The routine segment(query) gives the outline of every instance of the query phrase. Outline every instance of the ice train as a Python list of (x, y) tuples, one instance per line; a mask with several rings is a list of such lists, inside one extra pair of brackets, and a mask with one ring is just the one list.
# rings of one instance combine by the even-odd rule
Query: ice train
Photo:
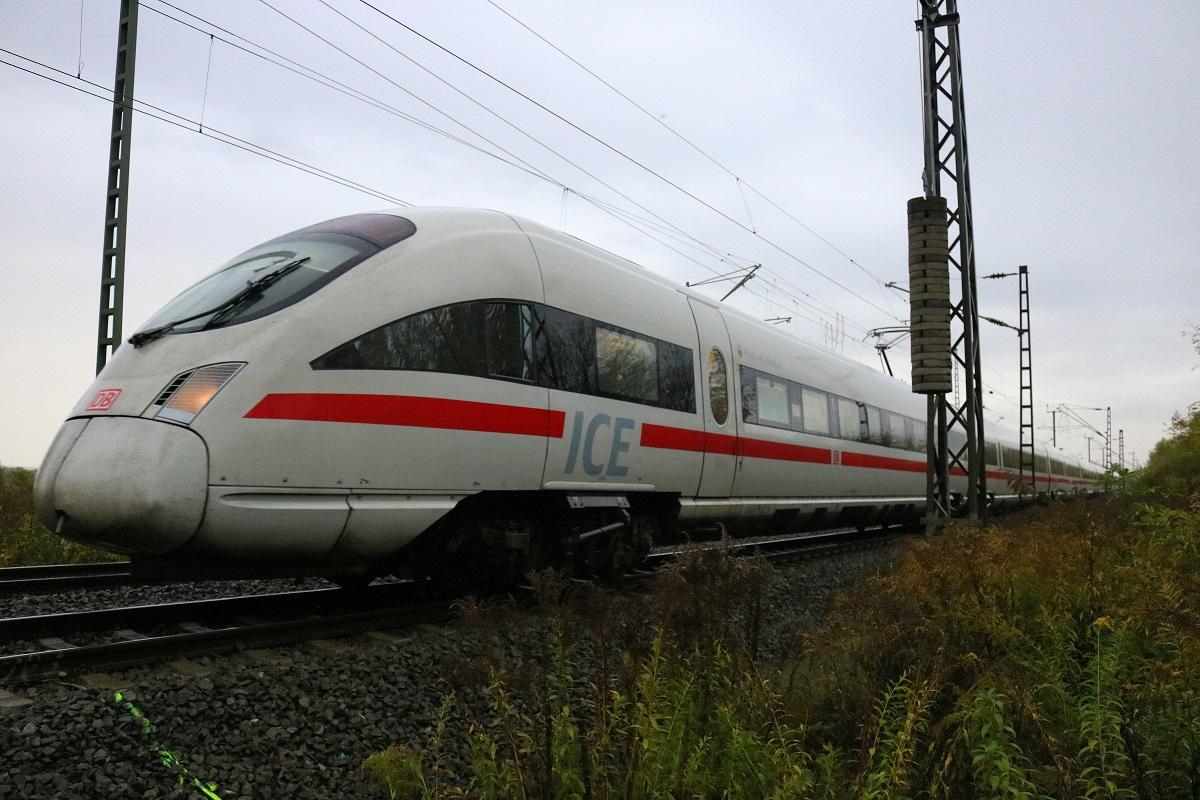
[[(186, 575), (283, 574), (444, 576), (561, 564), (592, 572), (620, 572), (636, 562), (656, 540), (722, 527), (732, 531), (778, 532), (917, 521), (924, 512), (926, 403), (903, 383), (657, 277), (635, 264), (540, 224), (494, 211), (405, 209), (341, 217), (274, 238), (237, 256), (171, 301), (120, 348), (65, 421), (37, 473), (36, 496), (41, 519), (64, 537), (132, 556), (136, 568)], [(1039, 492), (1087, 488), (1099, 477), (1062, 452), (1040, 448), (1036, 473)], [(1012, 432), (989, 429), (988, 476), (999, 502), (1011, 493), (1019, 446)]]

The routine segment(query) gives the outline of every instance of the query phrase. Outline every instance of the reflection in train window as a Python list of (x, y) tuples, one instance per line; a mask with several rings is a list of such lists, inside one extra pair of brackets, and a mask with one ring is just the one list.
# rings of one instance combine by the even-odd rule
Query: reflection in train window
[(607, 328), (596, 326), (595, 333), (598, 386), (601, 393), (654, 403), (658, 400), (658, 389), (657, 350), (654, 342)]
[(543, 385), (571, 392), (594, 394), (598, 391), (595, 373), (596, 360), (595, 341), (589, 330), (589, 320), (579, 315), (553, 308), (546, 307), (546, 332), (549, 355), (547, 372), (539, 378)]
[(708, 356), (708, 377), (710, 408), (714, 419), (718, 425), (724, 425), (728, 416), (728, 404), (729, 400), (728, 383), (725, 359), (719, 349), (713, 347)]
[(313, 362), (313, 369), (366, 369), (431, 371), (473, 375), (486, 375), (486, 351), (482, 327), (483, 303), (471, 302), (431, 309), (382, 326), (336, 348)]
[(691, 349), (661, 340), (657, 340), (658, 360), (658, 405), (663, 408), (694, 413), (696, 408), (695, 366)]
[(535, 334), (534, 309), (528, 304), (506, 302), (502, 303), (490, 303), (486, 305), (485, 320), (488, 372), (491, 375), (533, 382), (535, 375), (534, 338)]
[(897, 449), (924, 452), (926, 446), (924, 422), (813, 388), (744, 366), (739, 366), (743, 418), (745, 422), (823, 436), (838, 437), (852, 441), (870, 442)]
[(689, 413), (695, 413), (695, 379), (692, 349), (610, 326), (573, 313), (535, 303), (500, 300), (464, 302), (423, 311), (376, 328), (311, 361), (314, 370), (405, 370), (438, 372), (521, 381), (570, 392), (606, 396)]

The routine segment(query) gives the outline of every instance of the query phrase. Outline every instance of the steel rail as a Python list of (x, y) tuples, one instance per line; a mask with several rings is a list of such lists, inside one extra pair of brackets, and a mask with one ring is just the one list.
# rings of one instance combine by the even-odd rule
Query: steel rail
[(250, 622), (203, 630), (47, 650), (0, 657), (0, 685), (46, 680), (84, 669), (116, 669), (167, 659), (289, 644), (314, 638), (349, 635), (382, 626), (388, 627), (423, 622), (445, 622), (452, 606), (448, 600), (413, 604), (412, 584), (376, 586), (381, 591), (355, 592), (333, 589), (212, 600), (0, 620), (0, 630), (9, 642), (31, 634), (43, 637), (55, 632), (107, 629), (134, 624), (143, 626), (179, 623), (198, 612), (224, 618), (286, 613), (294, 618), (282, 621)]
[(0, 568), (0, 594), (35, 593), (54, 591), (64, 591), (77, 588), (98, 588), (132, 583), (129, 561), (119, 562), (103, 562)]
[(0, 619), (0, 643), (82, 632), (89, 632), (130, 627), (162, 625), (185, 620), (227, 618), (277, 613), (285, 601), (306, 604), (303, 610), (315, 614), (326, 601), (338, 601), (339, 588), (242, 596), (92, 610), (6, 618)]
[(310, 617), (282, 622), (266, 623), (75, 647), (0, 657), (0, 685), (26, 683), (47, 680), (88, 669), (119, 669), (169, 659), (229, 652), (237, 650), (278, 646), (319, 638), (345, 636), (378, 628), (446, 620), (451, 606), (445, 601), (412, 607), (391, 607), (325, 617)]

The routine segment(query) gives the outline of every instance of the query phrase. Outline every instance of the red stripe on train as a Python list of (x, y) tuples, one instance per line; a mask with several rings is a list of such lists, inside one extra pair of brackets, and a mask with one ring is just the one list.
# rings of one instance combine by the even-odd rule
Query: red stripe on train
[[(699, 452), (828, 465), (833, 464), (833, 453), (830, 449), (704, 432), (645, 423), (642, 427), (640, 445), (651, 448)], [(844, 466), (914, 472), (925, 472), (925, 462), (905, 459), (848, 452), (841, 452), (840, 464)]]
[(366, 394), (336, 394), (310, 393), (276, 394), (267, 395), (246, 414), (245, 418), (355, 423), (489, 432), (562, 438), (565, 424), (565, 412), (517, 406), (438, 398)]
[(721, 434), (707, 433), (703, 431), (665, 426), (649, 423), (642, 423), (639, 445), (644, 447), (695, 452), (735, 455), (738, 442), (737, 437)]

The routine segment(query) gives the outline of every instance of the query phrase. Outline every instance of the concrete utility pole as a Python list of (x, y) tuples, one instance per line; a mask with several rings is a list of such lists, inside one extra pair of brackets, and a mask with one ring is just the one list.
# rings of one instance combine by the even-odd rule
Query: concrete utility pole
[(96, 369), (98, 374), (122, 340), (123, 297), (131, 132), (133, 110), (138, 0), (121, 0), (110, 144), (109, 168), (103, 250)]
[[(925, 203), (945, 197), (948, 228), (948, 259), (958, 272), (958, 299), (950, 301), (951, 363), (960, 367), (965, 385), (962, 402), (948, 402), (949, 380), (944, 391), (927, 389), (928, 428), (927, 523), (929, 527), (961, 510), (970, 520), (985, 520), (987, 491), (984, 452), (983, 409), (973, 229), (957, 8), (957, 0), (920, 0), (921, 16), (915, 24), (921, 38), (921, 63), (925, 162), (923, 178)], [(954, 502), (949, 490), (950, 474), (966, 474), (969, 488), (959, 504)], [(913, 206), (910, 200), (910, 276), (914, 267), (914, 252), (928, 250), (913, 244)], [(918, 308), (914, 301), (912, 327), (915, 334), (925, 323), (917, 322)], [(943, 177), (953, 184), (953, 195), (942, 190)], [(914, 391), (923, 391), (916, 386), (918, 377), (914, 368)], [(914, 361), (920, 356), (914, 349)]]

